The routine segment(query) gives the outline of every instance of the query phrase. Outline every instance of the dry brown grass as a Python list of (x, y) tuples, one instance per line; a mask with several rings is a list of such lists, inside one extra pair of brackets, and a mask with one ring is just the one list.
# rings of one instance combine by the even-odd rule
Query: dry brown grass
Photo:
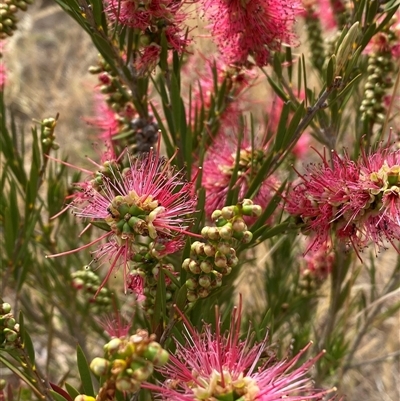
[[(33, 118), (39, 119), (54, 116), (59, 112), (60, 116), (57, 132), (57, 140), (66, 154), (71, 155), (70, 160), (76, 161), (91, 150), (88, 127), (81, 118), (92, 115), (93, 86), (97, 84), (96, 78), (87, 73), (87, 68), (96, 62), (97, 53), (87, 36), (70, 17), (65, 14), (54, 3), (44, 4), (39, 1), (24, 14), (17, 32), (8, 42), (5, 60), (9, 73), (6, 95), (7, 102), (23, 125), (29, 126)], [(400, 361), (399, 357), (400, 343), (400, 315), (397, 314), (371, 330), (362, 342), (360, 348), (354, 357), (353, 366), (342, 379), (341, 389), (349, 401), (365, 400), (400, 401)], [(387, 252), (378, 260), (379, 286), (383, 283), (389, 274), (395, 261), (394, 252)], [(400, 300), (400, 293), (396, 292), (386, 301), (388, 305)], [(368, 287), (368, 281), (366, 277), (361, 277), (358, 285)], [(254, 281), (257, 271), (253, 269), (252, 274), (245, 274)]]

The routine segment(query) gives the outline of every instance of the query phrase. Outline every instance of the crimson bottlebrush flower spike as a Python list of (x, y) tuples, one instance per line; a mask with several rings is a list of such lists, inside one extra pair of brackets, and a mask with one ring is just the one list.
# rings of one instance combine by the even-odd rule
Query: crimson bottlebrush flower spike
[(267, 337), (262, 342), (251, 345), (252, 336), (250, 332), (244, 340), (240, 340), (241, 312), (241, 306), (233, 309), (230, 328), (228, 332), (222, 334), (221, 329), (222, 324), (218, 309), (216, 307), (216, 328), (214, 333), (210, 325), (204, 324), (202, 331), (198, 332), (183, 316), (185, 328), (185, 345), (176, 341), (176, 350), (174, 355), (170, 355), (169, 362), (158, 370), (166, 378), (165, 382), (156, 385), (145, 382), (142, 386), (160, 394), (160, 398), (165, 401), (201, 401), (205, 400), (220, 401), (224, 400), (251, 401), (271, 401), (282, 399), (293, 401), (321, 400), (324, 396), (333, 390), (317, 390), (312, 388), (312, 381), (309, 375), (309, 371), (317, 360), (323, 355), (324, 351), (320, 352), (317, 356), (296, 367), (300, 359), (312, 344), (310, 343), (294, 357), (279, 361), (270, 356), (265, 359), (263, 355), (268, 351)]
[(286, 210), (297, 218), (302, 227), (303, 232), (311, 235), (313, 239), (308, 250), (316, 251), (334, 235), (347, 246), (352, 246), (357, 252), (362, 250), (372, 242), (378, 249), (385, 248), (388, 242), (398, 250), (395, 243), (400, 237), (400, 150), (393, 150), (388, 145), (379, 148), (368, 156), (364, 151), (358, 161), (352, 161), (346, 152), (342, 157), (333, 151), (331, 163), (327, 159), (326, 154), (321, 155), (322, 164), (310, 164), (307, 168), (307, 173), (303, 175), (299, 174), (301, 182), (294, 186), (286, 198)]
[(279, 51), (283, 42), (287, 44), (293, 43), (295, 36), (292, 31), (296, 16), (302, 9), (300, 1), (292, 0), (203, 0), (205, 17), (211, 22), (209, 27), (213, 37), (219, 48), (222, 56), (227, 63), (240, 64), (246, 64), (248, 56), (252, 56), (259, 67), (269, 64), (271, 51)]
[[(69, 254), (105, 241), (94, 253), (95, 260), (110, 261), (110, 267), (99, 291), (117, 266), (124, 266), (124, 272), (125, 292), (128, 284), (127, 280), (130, 269), (129, 265), (136, 251), (135, 247), (138, 236), (147, 237), (153, 242), (153, 247), (157, 248), (158, 243), (162, 249), (161, 255), (165, 256), (165, 250), (177, 251), (176, 244), (184, 245), (183, 239), (188, 233), (196, 203), (192, 182), (188, 182), (184, 177), (183, 171), (179, 171), (172, 165), (171, 161), (159, 156), (159, 151), (152, 148), (149, 153), (144, 153), (137, 157), (129, 156), (129, 167), (122, 169), (117, 162), (107, 163), (107, 168), (101, 172), (90, 176), (88, 181), (76, 184), (84, 190), (82, 196), (76, 196), (68, 206), (77, 217), (85, 218), (90, 220), (89, 225), (95, 223), (102, 223), (109, 227), (108, 231), (93, 241), (77, 249), (48, 256), (53, 257)], [(173, 242), (174, 246), (168, 247), (168, 242)]]

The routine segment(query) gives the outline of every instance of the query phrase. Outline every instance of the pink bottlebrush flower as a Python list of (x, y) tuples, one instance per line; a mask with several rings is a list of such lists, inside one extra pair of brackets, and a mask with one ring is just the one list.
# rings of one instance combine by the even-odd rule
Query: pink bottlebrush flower
[[(231, 66), (226, 65), (220, 58), (207, 59), (205, 56), (196, 54), (190, 57), (184, 67), (185, 75), (189, 76), (192, 87), (192, 92), (190, 109), (191, 113), (188, 114), (188, 124), (193, 123), (198, 112), (203, 107), (206, 113), (210, 110), (211, 104), (215, 102), (215, 84), (220, 87), (225, 80), (226, 89), (230, 99), (230, 101), (219, 116), (223, 128), (235, 126), (238, 120), (238, 116), (247, 109), (250, 102), (249, 98), (246, 94), (246, 90), (250, 89), (254, 84), (257, 74), (256, 72), (239, 67)], [(217, 79), (216, 83), (214, 77), (216, 74)], [(203, 68), (198, 68), (200, 63)]]
[(307, 253), (304, 257), (304, 263), (301, 270), (302, 275), (310, 278), (319, 282), (324, 282), (332, 270), (333, 265), (335, 257), (332, 247), (332, 243), (325, 243), (316, 252), (310, 253), (312, 252)]
[(259, 67), (269, 64), (271, 51), (279, 51), (283, 43), (289, 44), (293, 43), (295, 36), (292, 31), (296, 16), (301, 10), (301, 2), (296, 0), (213, 0), (203, 0), (205, 17), (211, 22), (210, 27), (211, 33), (219, 48), (222, 56), (228, 64), (233, 63), (242, 65), (246, 64), (248, 57), (252, 56)]
[(312, 164), (307, 167), (307, 174), (299, 175), (302, 181), (293, 187), (286, 198), (286, 210), (297, 218), (302, 225), (303, 232), (311, 234), (313, 239), (308, 250), (316, 251), (328, 241), (333, 232), (339, 240), (358, 251), (364, 249), (371, 241), (379, 248), (385, 248), (385, 241), (389, 242), (397, 249), (394, 242), (400, 240), (400, 150), (392, 150), (388, 147), (382, 147), (370, 155), (363, 154), (357, 162), (351, 161), (347, 153), (341, 158), (336, 152), (332, 152), (332, 159), (329, 164), (325, 154), (321, 156), (322, 164)]
[(170, 241), (174, 242), (185, 237), (192, 222), (192, 217), (196, 203), (192, 183), (185, 180), (183, 172), (178, 170), (172, 165), (171, 161), (159, 156), (159, 151), (152, 150), (148, 153), (144, 153), (138, 157), (129, 156), (129, 166), (123, 170), (117, 163), (107, 163), (107, 169), (97, 174), (95, 178), (91, 177), (89, 182), (79, 183), (82, 187), (84, 195), (73, 199), (67, 207), (72, 209), (74, 214), (78, 217), (90, 219), (89, 225), (96, 223), (109, 225), (109, 230), (91, 243), (74, 250), (50, 256), (55, 257), (75, 252), (105, 240), (107, 242), (94, 251), (95, 260), (104, 263), (108, 260), (111, 266), (101, 288), (117, 266), (124, 266), (125, 292), (128, 285), (129, 264), (135, 254), (136, 237), (141, 236), (148, 237), (156, 244), (160, 242), (163, 246)]
[(95, 96), (95, 116), (91, 118), (83, 118), (87, 123), (99, 129), (100, 133), (100, 138), (103, 139), (110, 140), (113, 136), (118, 134), (120, 129), (120, 122), (117, 113), (110, 108), (105, 101), (103, 95), (96, 93)]
[(273, 401), (280, 399), (292, 401), (320, 400), (331, 391), (316, 390), (312, 388), (312, 381), (308, 374), (315, 362), (325, 353), (323, 352), (299, 366), (299, 361), (311, 344), (309, 344), (294, 357), (279, 361), (272, 357), (262, 358), (263, 354), (268, 351), (267, 338), (259, 343), (252, 344), (250, 331), (244, 340), (240, 340), (241, 309), (234, 308), (229, 331), (225, 333), (221, 332), (221, 316), (217, 316), (216, 328), (214, 333), (210, 325), (204, 324), (202, 331), (198, 332), (183, 316), (185, 327), (185, 344), (181, 344), (176, 340), (176, 350), (166, 365), (158, 370), (167, 379), (162, 383), (156, 385), (145, 382), (142, 386), (160, 394), (161, 399), (167, 401), (179, 401), (226, 400)]
[(113, 314), (109, 314), (97, 320), (100, 325), (108, 335), (111, 338), (123, 338), (127, 336), (132, 326), (132, 320), (128, 321), (128, 319), (121, 315), (121, 314), (117, 309)]
[(154, 43), (153, 43), (143, 48), (140, 52), (137, 59), (136, 59), (134, 64), (136, 70), (139, 75), (144, 75), (147, 73), (151, 73), (156, 67), (159, 61), (159, 57), (161, 53), (161, 46)]
[[(208, 151), (203, 166), (202, 184), (206, 191), (206, 201), (205, 208), (207, 216), (211, 216), (212, 212), (217, 209), (221, 209), (225, 204), (230, 183), (236, 162), (237, 152), (237, 144), (235, 139), (225, 135), (219, 135), (214, 143)], [(241, 143), (238, 175), (233, 187), (239, 189), (239, 201), (243, 200), (249, 187), (250, 180), (255, 176), (263, 161), (266, 150), (257, 146), (253, 149), (248, 140), (243, 140)], [(279, 186), (279, 180), (273, 176), (269, 176), (262, 184), (253, 200), (255, 204), (259, 205), (263, 208), (267, 206), (272, 197)]]
[(185, 36), (185, 28), (182, 26), (187, 16), (187, 12), (183, 11), (183, 7), (196, 1), (184, 1), (180, 0), (176, 1), (166, 0), (151, 0), (143, 2), (139, 2), (130, 0), (105, 0), (106, 7), (105, 9), (111, 21), (116, 21), (121, 24), (136, 29), (140, 30), (151, 36), (159, 31), (164, 30), (168, 45), (176, 51), (181, 52), (188, 45), (188, 40)]
[(143, 272), (139, 271), (133, 271), (133, 272), (128, 273), (126, 286), (128, 291), (132, 292), (136, 297), (136, 301), (140, 303), (141, 302), (145, 300), (146, 296), (144, 295), (145, 281), (145, 275)]

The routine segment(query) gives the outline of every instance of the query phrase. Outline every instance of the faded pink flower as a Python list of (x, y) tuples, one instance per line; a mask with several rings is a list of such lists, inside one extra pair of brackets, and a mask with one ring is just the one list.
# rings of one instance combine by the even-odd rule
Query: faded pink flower
[(191, 224), (196, 201), (193, 191), (192, 183), (185, 180), (183, 171), (179, 171), (172, 165), (171, 161), (159, 156), (152, 148), (149, 153), (145, 153), (136, 158), (128, 154), (129, 162), (128, 167), (123, 169), (116, 163), (107, 163), (107, 168), (97, 174), (95, 178), (89, 176), (89, 182), (78, 183), (82, 188), (84, 195), (80, 197), (75, 197), (67, 207), (72, 209), (74, 214), (78, 217), (89, 219), (89, 226), (94, 223), (98, 223), (109, 226), (109, 230), (91, 243), (77, 249), (50, 256), (55, 257), (75, 252), (105, 240), (107, 242), (102, 245), (94, 252), (95, 260), (103, 263), (108, 260), (111, 265), (102, 287), (115, 268), (123, 265), (124, 271), (125, 292), (128, 285), (127, 278), (130, 270), (129, 264), (136, 252), (137, 237), (149, 237), (155, 244), (160, 243), (164, 250), (167, 242), (172, 240), (175, 244), (186, 235)]
[(326, 280), (332, 270), (333, 265), (335, 257), (335, 255), (332, 248), (332, 244), (328, 243), (324, 243), (316, 252), (311, 252), (307, 253), (304, 257), (304, 263), (301, 270), (302, 275), (318, 282), (322, 282)]
[(166, 365), (158, 370), (167, 379), (162, 383), (156, 385), (145, 382), (142, 386), (160, 394), (161, 399), (167, 401), (188, 401), (219, 400), (274, 401), (280, 399), (292, 401), (320, 400), (331, 391), (316, 390), (312, 386), (312, 381), (309, 374), (312, 367), (317, 360), (321, 358), (324, 352), (300, 365), (299, 361), (312, 343), (308, 345), (294, 357), (279, 361), (272, 356), (263, 359), (262, 355), (268, 350), (267, 339), (253, 345), (250, 331), (244, 340), (240, 340), (241, 309), (233, 308), (230, 328), (228, 332), (222, 333), (222, 327), (221, 316), (217, 317), (215, 333), (210, 326), (205, 323), (200, 333), (183, 317), (185, 326), (185, 344), (181, 344), (175, 339), (176, 349)]
[(298, 173), (301, 179), (300, 183), (294, 186), (286, 198), (286, 210), (297, 218), (302, 227), (302, 231), (311, 235), (313, 239), (308, 250), (318, 251), (329, 239), (333, 232), (340, 241), (355, 249), (357, 253), (365, 248), (371, 241), (378, 248), (385, 248), (386, 240), (398, 250), (394, 242), (400, 240), (400, 150), (392, 150), (387, 146), (380, 148), (369, 156), (363, 153), (361, 158), (356, 162), (352, 161), (346, 153), (341, 158), (336, 152), (332, 152), (332, 161), (328, 161), (325, 154), (321, 156), (322, 164), (310, 164), (307, 168), (307, 174), (302, 175)]
[(294, 0), (203, 0), (205, 17), (209, 20), (211, 33), (219, 48), (222, 56), (228, 64), (232, 63), (245, 65), (250, 55), (258, 66), (264, 66), (269, 63), (271, 51), (279, 51), (283, 43), (290, 44), (294, 43), (295, 36), (292, 31), (296, 16), (302, 10), (300, 1)]
[[(217, 209), (221, 209), (225, 204), (227, 198), (230, 182), (235, 168), (237, 153), (237, 139), (230, 137), (225, 134), (221, 134), (216, 138), (215, 142), (208, 150), (203, 166), (203, 173), (202, 184), (206, 191), (206, 199), (205, 208), (207, 216), (211, 216), (212, 212)], [(242, 201), (245, 197), (251, 181), (256, 175), (264, 160), (266, 150), (262, 147), (255, 146), (253, 150), (251, 144), (248, 140), (242, 140), (240, 147), (240, 156), (238, 173), (236, 181), (233, 185), (233, 189), (239, 189), (239, 196), (238, 200)], [(279, 181), (273, 175), (264, 180), (252, 201), (263, 208), (267, 205), (275, 193), (279, 186)]]

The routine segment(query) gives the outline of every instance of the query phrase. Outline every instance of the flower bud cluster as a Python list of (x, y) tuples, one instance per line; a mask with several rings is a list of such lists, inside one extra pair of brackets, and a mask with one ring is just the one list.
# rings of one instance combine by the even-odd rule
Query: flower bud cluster
[[(95, 357), (90, 364), (90, 369), (98, 376), (102, 378), (103, 385), (99, 392), (97, 400), (110, 399), (110, 391), (117, 390), (126, 393), (133, 393), (139, 390), (142, 382), (146, 381), (152, 374), (155, 367), (160, 367), (165, 365), (169, 358), (168, 352), (162, 348), (160, 344), (155, 341), (155, 335), (149, 335), (146, 330), (139, 329), (135, 334), (129, 337), (118, 338), (114, 338), (104, 346), (104, 358)], [(109, 398), (104, 398), (107, 393)]]
[(125, 145), (130, 147), (133, 154), (147, 152), (152, 148), (157, 141), (159, 128), (153, 114), (148, 112), (146, 116), (141, 116), (135, 110), (133, 105), (131, 92), (121, 81), (115, 74), (104, 60), (100, 58), (98, 65), (89, 68), (90, 73), (97, 74), (101, 85), (100, 92), (105, 96), (105, 100), (109, 108), (114, 112), (115, 119), (118, 123), (118, 137), (126, 141)]
[(4, 349), (9, 350), (14, 349), (20, 347), (21, 342), (20, 339), (19, 325), (11, 312), (11, 308), (10, 304), (1, 302), (0, 307), (0, 349)]
[(89, 73), (98, 75), (100, 85), (100, 91), (106, 98), (107, 103), (111, 109), (118, 113), (123, 112), (131, 101), (131, 94), (128, 88), (124, 85), (113, 71), (110, 65), (100, 56), (99, 57), (97, 66), (93, 66), (89, 67)]
[(0, 40), (4, 39), (8, 36), (12, 36), (17, 27), (18, 18), (17, 18), (16, 14), (18, 10), (26, 11), (29, 5), (33, 3), (33, 0), (5, 0), (0, 3)]
[(46, 118), (48, 119), (43, 119), (41, 122), (42, 129), (41, 134), (41, 141), (44, 148), (45, 153), (47, 153), (50, 149), (57, 150), (59, 149), (59, 145), (55, 141), (56, 138), (54, 133), (57, 122), (57, 119), (51, 118)]
[[(160, 262), (151, 268), (146, 270), (145, 275), (143, 294), (146, 296), (145, 300), (143, 303), (143, 307), (148, 314), (152, 315), (154, 312), (155, 302), (156, 304), (157, 284), (158, 284), (160, 271), (161, 269), (168, 270), (171, 274), (176, 275), (176, 273), (173, 265), (169, 263), (162, 263)], [(173, 303), (176, 286), (170, 278), (164, 273), (164, 283), (166, 299), (165, 298), (167, 310), (171, 307)]]
[(248, 229), (243, 217), (246, 216), (260, 216), (262, 211), (261, 207), (253, 204), (252, 200), (246, 199), (235, 206), (227, 206), (219, 210), (215, 210), (212, 214), (212, 219), (215, 223), (214, 227), (210, 226), (206, 226), (202, 229), (201, 234), (204, 238), (206, 242), (195, 241), (191, 246), (190, 257), (183, 261), (182, 268), (188, 272), (188, 278), (186, 282), (187, 290), (187, 298), (189, 302), (194, 302), (199, 298), (206, 298), (216, 288), (221, 286), (223, 277), (230, 274), (232, 270), (239, 262), (235, 248), (240, 243), (247, 244), (251, 242), (253, 235)]
[(372, 123), (383, 124), (386, 117), (386, 111), (385, 98), (388, 93), (388, 89), (392, 88), (394, 84), (393, 78), (396, 67), (398, 55), (392, 49), (396, 47), (400, 38), (393, 27), (396, 21), (394, 16), (383, 32), (379, 32), (376, 36), (372, 38), (370, 45), (370, 52), (368, 60), (367, 75), (367, 81), (364, 87), (364, 98), (361, 103), (360, 109), (363, 121), (367, 119)]
[(82, 294), (87, 301), (101, 309), (106, 309), (111, 306), (112, 300), (110, 291), (106, 287), (102, 287), (95, 298), (95, 295), (101, 285), (101, 281), (99, 276), (89, 269), (89, 266), (85, 266), (85, 270), (80, 270), (72, 273), (72, 286)]

